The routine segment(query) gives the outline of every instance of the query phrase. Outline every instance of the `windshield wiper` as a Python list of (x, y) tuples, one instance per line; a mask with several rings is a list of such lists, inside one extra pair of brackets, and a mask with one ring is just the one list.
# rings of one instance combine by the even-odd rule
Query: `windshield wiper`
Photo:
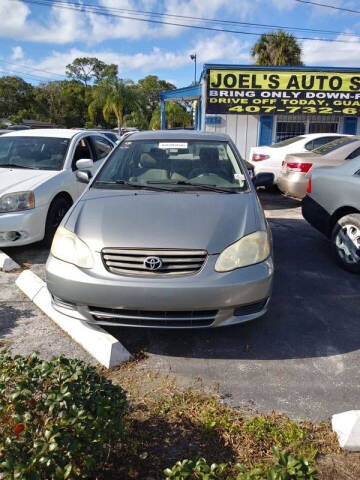
[(100, 180), (95, 182), (93, 186), (100, 185), (117, 185), (124, 186), (128, 188), (139, 189), (146, 189), (156, 191), (164, 191), (169, 192), (174, 191), (173, 189), (165, 188), (158, 187), (145, 184), (139, 184), (125, 181), (125, 180), (108, 181), (104, 181)]
[(172, 185), (187, 186), (196, 187), (197, 189), (224, 193), (239, 193), (233, 188), (229, 187), (229, 188), (225, 187), (217, 186), (209, 184), (203, 184), (193, 183), (188, 181), (178, 180), (171, 180), (167, 181), (148, 181), (147, 184), (155, 184), (155, 185), (159, 184)]
[(0, 167), (7, 168), (13, 168), (30, 169), (39, 169), (36, 167), (30, 166), (26, 166), (17, 164), (13, 164), (8, 163), (4, 164), (0, 164)]

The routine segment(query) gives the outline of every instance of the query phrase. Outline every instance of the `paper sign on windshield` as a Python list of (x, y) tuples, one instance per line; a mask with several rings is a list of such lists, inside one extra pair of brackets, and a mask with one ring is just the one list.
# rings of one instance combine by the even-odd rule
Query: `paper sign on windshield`
[(188, 147), (188, 143), (186, 142), (160, 142), (158, 146), (158, 148), (163, 149), (187, 149)]

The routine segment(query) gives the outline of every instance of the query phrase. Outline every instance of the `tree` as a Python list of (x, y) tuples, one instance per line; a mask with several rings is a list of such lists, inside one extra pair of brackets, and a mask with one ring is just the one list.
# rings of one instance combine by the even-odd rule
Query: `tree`
[(160, 92), (167, 90), (172, 90), (176, 88), (174, 85), (166, 81), (160, 79), (155, 75), (149, 75), (144, 78), (138, 81), (138, 85), (140, 90), (144, 95), (146, 102), (147, 109), (150, 114), (148, 119), (150, 120), (153, 112), (159, 103), (160, 96)]
[(79, 126), (83, 126), (88, 118), (87, 105), (89, 92), (84, 92), (85, 88), (83, 84), (74, 80), (65, 80), (63, 81), (56, 81), (44, 83), (38, 86), (35, 91), (35, 106), (38, 119), (49, 121), (56, 124), (68, 127)]
[(253, 58), (255, 58), (255, 64), (260, 65), (276, 65), (281, 66), (288, 65), (297, 66), (302, 65), (301, 54), (301, 48), (294, 36), (281, 30), (280, 31), (263, 34), (253, 47), (251, 53)]
[(0, 117), (4, 117), (6, 118), (16, 114), (21, 110), (31, 111), (33, 104), (33, 95), (34, 91), (32, 86), (19, 77), (13, 76), (5, 76), (0, 79)]
[(139, 108), (137, 93), (136, 87), (132, 83), (119, 79), (105, 79), (100, 81), (93, 91), (92, 100), (89, 106), (89, 114), (91, 119), (94, 119), (98, 109), (101, 108), (105, 121), (110, 122), (112, 116), (115, 117), (119, 132), (124, 122), (124, 115)]
[[(177, 103), (168, 101), (170, 102), (166, 102), (165, 109), (166, 116), (167, 128), (182, 127), (191, 126), (192, 122), (192, 115), (181, 105)], [(157, 130), (161, 128), (161, 123), (160, 106), (157, 106), (153, 113), (150, 123), (149, 128)]]
[(80, 57), (75, 59), (72, 63), (66, 66), (66, 75), (73, 79), (82, 82), (86, 88), (92, 80), (96, 83), (100, 81), (105, 78), (112, 78), (116, 77), (118, 69), (116, 64), (107, 64), (103, 62), (95, 57)]

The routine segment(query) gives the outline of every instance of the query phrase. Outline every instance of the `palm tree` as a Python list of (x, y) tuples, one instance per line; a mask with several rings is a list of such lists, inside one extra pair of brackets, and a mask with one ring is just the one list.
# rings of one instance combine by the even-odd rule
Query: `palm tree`
[[(167, 123), (168, 128), (172, 128), (178, 126), (184, 127), (191, 125), (192, 118), (191, 113), (187, 112), (185, 108), (177, 103), (169, 101), (170, 102), (166, 102), (165, 108)], [(161, 128), (160, 110), (160, 106), (158, 106), (154, 109), (152, 117), (150, 121), (149, 128), (157, 130)]]
[(123, 124), (124, 117), (124, 113), (138, 108), (136, 87), (130, 83), (120, 79), (115, 78), (102, 80), (94, 89), (92, 97), (93, 99), (89, 105), (89, 114), (91, 119), (94, 120), (98, 109), (102, 109), (102, 114), (106, 122), (110, 122), (111, 115), (114, 115), (116, 119), (119, 133)]
[(253, 47), (251, 53), (253, 58), (255, 58), (255, 64), (260, 65), (275, 65), (282, 66), (287, 65), (298, 66), (303, 64), (301, 58), (301, 48), (294, 36), (281, 30), (280, 31), (263, 34)]

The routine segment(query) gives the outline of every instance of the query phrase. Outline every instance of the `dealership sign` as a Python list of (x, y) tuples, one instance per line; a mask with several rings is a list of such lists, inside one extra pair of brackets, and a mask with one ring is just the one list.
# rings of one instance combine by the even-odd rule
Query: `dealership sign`
[(360, 116), (360, 72), (299, 71), (285, 70), (229, 70), (215, 69), (209, 71), (207, 86), (207, 102), (206, 113), (211, 114), (307, 114), (325, 115), (335, 114)]

